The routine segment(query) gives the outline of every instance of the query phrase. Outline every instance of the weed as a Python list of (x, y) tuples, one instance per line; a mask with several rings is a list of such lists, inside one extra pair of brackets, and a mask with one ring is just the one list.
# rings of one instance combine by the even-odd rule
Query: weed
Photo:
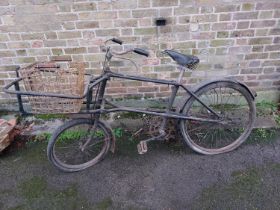
[(250, 135), (246, 141), (247, 144), (262, 143), (269, 143), (274, 141), (275, 139), (275, 138), (279, 132), (279, 130), (275, 128), (265, 129), (267, 128), (256, 128), (254, 129), (253, 129)]
[(35, 118), (43, 120), (47, 120), (58, 119), (66, 119), (68, 118), (67, 115), (63, 114), (38, 114), (34, 116)]

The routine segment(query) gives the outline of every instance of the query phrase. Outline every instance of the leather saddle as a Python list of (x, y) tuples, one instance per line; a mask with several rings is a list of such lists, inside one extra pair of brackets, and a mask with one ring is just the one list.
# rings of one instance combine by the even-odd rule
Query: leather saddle
[(199, 63), (199, 61), (198, 57), (191, 55), (187, 55), (177, 52), (173, 50), (166, 50), (162, 52), (168, 55), (175, 61), (180, 65), (185, 66), (189, 68), (190, 68)]

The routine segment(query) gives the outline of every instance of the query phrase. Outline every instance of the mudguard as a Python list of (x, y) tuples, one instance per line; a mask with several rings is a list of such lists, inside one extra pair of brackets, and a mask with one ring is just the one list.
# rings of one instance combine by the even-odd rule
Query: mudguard
[[(205, 81), (199, 84), (194, 88), (192, 90), (193, 93), (197, 92), (200, 89), (210, 84), (217, 82), (229, 82), (236, 83), (240, 85), (246, 89), (250, 94), (253, 100), (255, 100), (255, 98), (257, 95), (258, 94), (254, 91), (250, 90), (248, 86), (245, 84), (237, 80), (233, 79), (219, 79), (215, 80)], [(179, 106), (178, 106), (176, 111), (180, 113), (182, 112), (184, 107), (186, 103), (190, 100), (191, 96), (186, 99), (182, 99), (179, 103)]]

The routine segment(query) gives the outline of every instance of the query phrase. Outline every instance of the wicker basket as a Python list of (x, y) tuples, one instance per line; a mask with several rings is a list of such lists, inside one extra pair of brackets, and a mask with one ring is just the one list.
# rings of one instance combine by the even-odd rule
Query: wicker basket
[[(23, 80), (26, 91), (33, 91), (41, 93), (51, 93), (75, 96), (82, 96), (84, 91), (84, 75), (85, 71), (83, 63), (67, 63), (66, 68), (61, 68), (59, 64), (55, 62), (47, 62), (45, 63), (36, 63), (28, 66), (24, 68), (19, 71), (20, 76)], [(29, 101), (32, 109), (32, 113), (42, 114), (57, 113), (76, 113), (80, 111), (82, 105), (83, 99), (77, 99), (61, 98), (42, 96), (28, 96)]]

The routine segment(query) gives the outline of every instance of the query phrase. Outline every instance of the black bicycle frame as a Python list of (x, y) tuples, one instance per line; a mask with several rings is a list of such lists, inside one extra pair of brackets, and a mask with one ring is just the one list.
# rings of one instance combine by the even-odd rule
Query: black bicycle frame
[[(95, 102), (96, 104), (96, 109), (93, 110), (89, 109), (89, 103), (93, 103), (87, 100), (87, 105), (88, 109), (81, 113), (88, 113), (92, 114), (99, 113), (106, 113), (123, 111), (140, 113), (147, 114), (156, 115), (164, 117), (176, 118), (178, 119), (195, 120), (213, 122), (219, 122), (219, 120), (206, 119), (183, 115), (183, 114), (172, 111), (172, 107), (179, 88), (182, 88), (188, 92), (191, 97), (193, 97), (200, 103), (208, 110), (219, 118), (219, 115), (212, 109), (200, 100), (193, 92), (183, 85), (175, 81), (169, 80), (155, 79), (142, 77), (138, 76), (126, 75), (115, 73), (110, 71), (106, 71), (103, 75), (94, 81), (88, 86), (90, 90), (99, 85), (100, 85), (99, 89), (98, 96)], [(157, 84), (172, 85), (172, 92), (168, 103), (167, 108), (164, 112), (156, 111), (155, 109), (151, 110), (147, 109), (140, 109), (128, 107), (120, 106), (108, 101), (104, 98), (106, 87), (107, 81), (112, 78), (117, 78), (138, 81), (147, 82), (151, 82)], [(113, 108), (105, 108), (106, 104)]]

